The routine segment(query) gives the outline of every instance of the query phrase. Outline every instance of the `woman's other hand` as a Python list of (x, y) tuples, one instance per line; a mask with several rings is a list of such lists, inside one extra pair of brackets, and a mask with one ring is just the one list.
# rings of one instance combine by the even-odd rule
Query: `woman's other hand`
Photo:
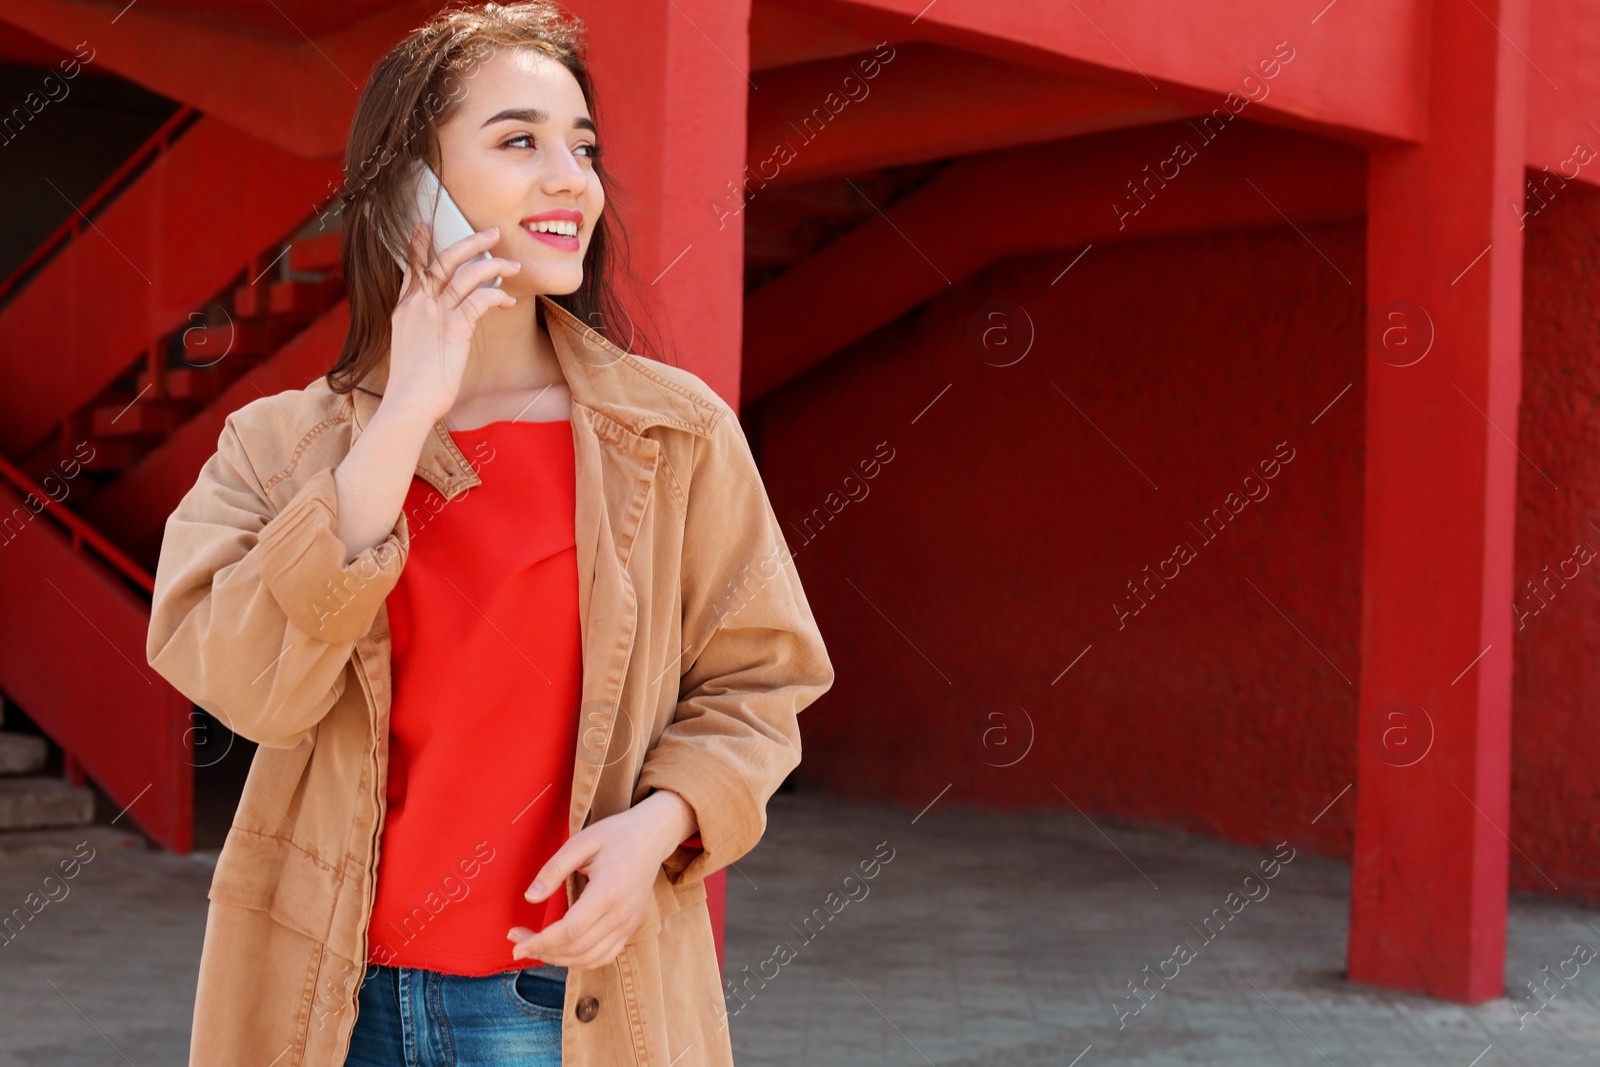
[(519, 925), (508, 932), (515, 958), (536, 958), (548, 964), (589, 969), (612, 962), (643, 920), (658, 870), (682, 841), (696, 831), (691, 807), (674, 793), (658, 789), (630, 809), (592, 823), (565, 842), (537, 874), (525, 897), (537, 903), (559, 888), (575, 869), (589, 879), (580, 895), (561, 919), (537, 934)]

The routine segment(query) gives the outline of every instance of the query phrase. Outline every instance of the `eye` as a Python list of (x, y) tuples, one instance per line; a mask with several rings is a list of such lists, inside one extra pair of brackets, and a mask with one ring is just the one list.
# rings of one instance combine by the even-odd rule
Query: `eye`
[[(531, 149), (536, 147), (536, 140), (533, 134), (523, 133), (509, 138), (501, 144), (501, 148), (526, 148)], [(585, 157), (592, 161), (598, 159), (601, 154), (601, 148), (598, 144), (583, 143), (575, 147), (574, 152), (588, 152)]]

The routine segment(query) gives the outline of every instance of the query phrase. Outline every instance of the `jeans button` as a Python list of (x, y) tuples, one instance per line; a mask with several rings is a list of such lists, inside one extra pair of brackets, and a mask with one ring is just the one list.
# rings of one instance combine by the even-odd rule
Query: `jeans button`
[(576, 1014), (579, 1020), (586, 1023), (593, 1020), (598, 1013), (599, 1001), (595, 996), (585, 996), (578, 1001), (576, 1007)]

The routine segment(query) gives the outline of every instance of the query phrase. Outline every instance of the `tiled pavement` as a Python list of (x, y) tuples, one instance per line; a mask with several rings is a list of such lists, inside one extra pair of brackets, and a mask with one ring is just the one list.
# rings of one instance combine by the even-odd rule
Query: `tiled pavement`
[[(741, 1067), (856, 1064), (1039, 1067), (1119, 1065), (1436, 1065), (1488, 1067), (1600, 1064), (1600, 962), (1564, 965), (1573, 978), (1540, 1013), (1521, 1020), (1505, 998), (1469, 1008), (1350, 984), (1342, 978), (1348, 917), (1349, 866), (1299, 853), (1269, 883), (1250, 882), (1254, 903), (1235, 896), (1233, 916), (1224, 900), (1272, 849), (1250, 849), (1184, 835), (1101, 826), (1116, 846), (1077, 813), (984, 814), (936, 805), (926, 813), (841, 805), (815, 795), (781, 794), (772, 799), (768, 835), (730, 876), (727, 976), (776, 975), (763, 986), (749, 978), (746, 999), (730, 1001), (736, 1058)], [(1508, 984), (1557, 970), (1580, 941), (1600, 952), (1600, 912), (1513, 896), (1507, 968)], [(1125, 983), (1163, 972), (1174, 977), (1135, 1015), (1136, 1002)], [(846, 880), (885, 841), (895, 852), (873, 879)], [(1180, 940), (1195, 950), (1188, 963), (1166, 963)], [(1200, 927), (1216, 907), (1230, 919)]]
[[(1177, 1065), (1571, 1065), (1600, 1063), (1600, 959), (1586, 966), (1522, 1027), (1508, 999), (1470, 1008), (1350, 985), (1342, 977), (1349, 868), (1300, 852), (1232, 915), (1224, 900), (1270, 852), (1173, 834), (1090, 824), (1076, 813), (983, 814), (937, 804), (927, 814), (841, 804), (804, 792), (774, 796), (765, 840), (731, 872), (727, 958), (729, 977), (749, 978), (744, 1005), (730, 1020), (740, 1067), (795, 1065)], [(0, 1067), (154, 1066), (184, 1063), (210, 868), (196, 858), (114, 848), (115, 836), (95, 826), (29, 856), (0, 852), (0, 910), (18, 906), (79, 840), (94, 834), (95, 858), (80, 868), (65, 897), (49, 904), (0, 953)], [(1513, 899), (1507, 974), (1514, 984), (1558, 968), (1579, 942), (1600, 950), (1600, 912), (1518, 896)], [(1145, 977), (1144, 967), (1177, 975), (1119, 1030), (1117, 1013), (1137, 1006), (1124, 983)], [(1218, 907), (1230, 918), (1208, 943), (1196, 928)], [(1186, 963), (1165, 963), (1180, 940), (1196, 952)], [(874, 877), (862, 878), (858, 864), (877, 858)]]

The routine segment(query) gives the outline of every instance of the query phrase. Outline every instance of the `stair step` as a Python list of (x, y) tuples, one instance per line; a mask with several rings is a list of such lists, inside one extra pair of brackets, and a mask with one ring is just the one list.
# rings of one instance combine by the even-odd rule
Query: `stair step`
[(269, 286), (264, 284), (240, 286), (234, 290), (232, 301), (234, 320), (249, 320), (262, 318), (269, 314), (268, 306)]
[(334, 278), (318, 282), (299, 281), (295, 280), (276, 282), (269, 287), (268, 310), (271, 315), (302, 316), (315, 316), (334, 304), (342, 297), (344, 290), (343, 282)]
[(313, 318), (341, 299), (344, 294), (343, 282), (336, 277), (319, 281), (290, 280), (240, 287), (234, 290), (233, 307), (235, 319), (251, 320), (280, 316), (304, 319)]
[(189, 360), (198, 366), (169, 370), (169, 376), (181, 370), (205, 374), (240, 360), (269, 355), (304, 328), (304, 323), (282, 319), (269, 318), (234, 322), (218, 326), (197, 328), (188, 332), (185, 343), (194, 355)]
[[(231, 379), (228, 371), (232, 366), (225, 360), (212, 368), (184, 367), (166, 369), (163, 378), (165, 396), (170, 399), (203, 404), (212, 400), (222, 392)], [(138, 376), (138, 387), (141, 392), (151, 384), (152, 376), (148, 371), (142, 371)]]
[(75, 826), (92, 823), (94, 812), (94, 795), (91, 789), (74, 785), (62, 779), (44, 776), (0, 777), (0, 831), (22, 830), (54, 826)]
[(149, 400), (129, 406), (125, 403), (111, 403), (92, 410), (91, 433), (94, 438), (164, 437), (182, 425), (192, 415), (192, 405), (160, 400)]
[(332, 232), (299, 239), (292, 243), (289, 254), (289, 270), (294, 271), (335, 271), (341, 268), (341, 233)]
[(120, 473), (132, 466), (148, 452), (148, 445), (134, 440), (115, 438), (96, 437), (87, 439), (93, 450), (92, 457), (81, 462), (83, 470), (95, 473)]
[(139, 833), (101, 825), (88, 825), (83, 827), (24, 830), (0, 834), (0, 860), (43, 860), (51, 862), (77, 857), (81, 843), (88, 842), (97, 857), (100, 852), (133, 849), (149, 849), (148, 841)]
[(0, 775), (21, 775), (34, 774), (43, 768), (47, 757), (48, 745), (44, 737), (10, 732), (0, 732)]

